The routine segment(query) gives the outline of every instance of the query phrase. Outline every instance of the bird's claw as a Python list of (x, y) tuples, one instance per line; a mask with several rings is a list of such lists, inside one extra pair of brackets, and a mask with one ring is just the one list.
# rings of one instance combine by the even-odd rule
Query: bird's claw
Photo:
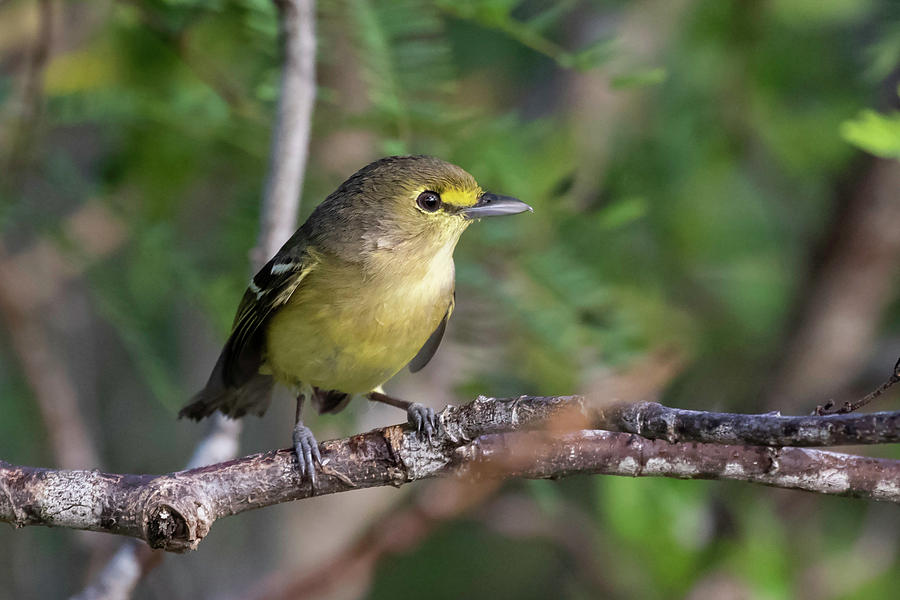
[(434, 435), (440, 433), (441, 425), (433, 408), (425, 406), (419, 403), (411, 403), (407, 410), (408, 420), (411, 425), (415, 427), (417, 434), (421, 437), (423, 433), (430, 445)]
[(301, 478), (309, 477), (311, 483), (314, 489), (317, 483), (315, 462), (321, 464), (322, 460), (316, 439), (310, 429), (299, 422), (293, 430), (293, 444), (294, 450), (297, 456)]

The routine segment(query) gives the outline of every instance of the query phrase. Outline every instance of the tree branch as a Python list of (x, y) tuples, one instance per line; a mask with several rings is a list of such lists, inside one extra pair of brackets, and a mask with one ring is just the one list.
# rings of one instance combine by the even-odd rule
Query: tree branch
[(538, 478), (554, 478), (578, 474), (601, 474), (638, 477), (649, 476), (689, 479), (715, 479), (744, 481), (778, 487), (900, 503), (900, 461), (857, 456), (803, 448), (725, 445), (698, 443), (669, 443), (663, 440), (650, 440), (636, 435), (596, 430), (589, 430), (554, 437), (523, 433), (493, 434), (482, 437), (458, 450), (459, 463), (464, 472), (492, 470), (509, 477)]
[(671, 408), (652, 401), (632, 404), (617, 405), (599, 412), (598, 423), (602, 428), (633, 434), (652, 439), (662, 439), (673, 443), (689, 441), (719, 444), (755, 445), (768, 446), (797, 446), (816, 447), (846, 445), (868, 445), (900, 442), (900, 412), (885, 412), (861, 414), (839, 414), (823, 416), (782, 416), (776, 413), (756, 415), (708, 412)]
[(268, 178), (265, 189), (258, 242), (252, 253), (251, 260), (258, 270), (294, 232), (298, 205), (303, 185), (308, 150), (316, 88), (315, 69), (316, 44), (315, 29), (315, 0), (275, 0), (280, 16), (284, 55), (280, 94), (273, 134)]
[[(18, 526), (46, 525), (103, 531), (144, 539), (154, 548), (180, 552), (196, 548), (216, 519), (283, 502), (366, 487), (395, 485), (456, 472), (471, 477), (487, 476), (558, 477), (578, 473), (732, 479), (830, 494), (839, 494), (900, 503), (900, 461), (860, 457), (813, 450), (652, 440), (626, 433), (578, 430), (601, 423), (629, 427), (634, 423), (657, 423), (661, 407), (652, 403), (597, 411), (588, 407), (583, 397), (523, 397), (508, 399), (479, 398), (467, 405), (446, 407), (440, 415), (444, 431), (432, 445), (421, 441), (406, 425), (397, 425), (322, 444), (322, 475), (315, 490), (299, 473), (294, 453), (288, 449), (261, 453), (214, 465), (159, 476), (110, 474), (93, 471), (61, 471), (15, 466), (0, 462), (0, 519)], [(783, 432), (796, 442), (817, 445), (828, 439), (862, 443), (898, 439), (899, 412), (876, 415), (879, 425), (892, 430), (875, 436), (864, 433), (872, 415), (838, 415), (803, 417), (711, 414), (703, 429), (678, 426), (678, 419), (664, 420), (673, 427), (643, 427), (648, 435), (728, 439), (775, 440), (755, 433), (769, 423), (781, 421)], [(793, 430), (806, 432), (814, 421), (826, 433), (794, 437)], [(667, 409), (691, 418), (683, 423), (700, 423), (703, 413)], [(862, 433), (854, 436), (854, 422)]]

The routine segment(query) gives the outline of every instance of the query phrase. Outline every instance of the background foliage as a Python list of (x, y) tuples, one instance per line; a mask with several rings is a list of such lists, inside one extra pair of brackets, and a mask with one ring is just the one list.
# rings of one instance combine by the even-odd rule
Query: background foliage
[[(799, 331), (816, 325), (812, 301), (836, 254), (886, 251), (877, 238), (844, 248), (840, 234), (877, 191), (876, 169), (896, 169), (900, 155), (900, 6), (891, 0), (463, 1), (322, 0), (318, 9), (319, 89), (302, 211), (306, 214), (345, 177), (372, 159), (394, 153), (431, 153), (464, 166), (486, 188), (528, 200), (535, 214), (473, 225), (457, 250), (458, 304), (447, 340), (432, 365), (418, 376), (401, 375), (388, 389), (440, 405), (486, 394), (595, 392), (701, 409), (809, 411), (820, 400), (852, 397), (880, 379), (900, 346), (900, 270), (887, 269), (880, 289), (855, 291), (880, 307), (844, 325), (865, 331), (854, 362), (819, 388), (784, 370)], [(182, 465), (204, 428), (173, 420), (178, 409), (207, 376), (247, 280), (248, 251), (254, 242), (279, 71), (276, 11), (268, 0), (130, 0), (86, 3), (9, 1), (0, 5), (0, 249), (13, 258), (44, 240), (79, 268), (39, 313), (73, 384), (105, 471), (167, 472)], [(333, 597), (532, 598), (888, 598), (900, 587), (899, 518), (891, 507), (720, 483), (578, 477), (564, 482), (511, 482), (487, 503), (436, 525), (402, 553), (377, 560), (371, 578), (350, 572)], [(265, 578), (311, 571), (396, 503), (407, 503), (413, 491), (370, 490), (270, 509), (219, 523), (197, 553), (170, 558), (141, 585), (135, 597), (241, 597)], [(105, 556), (68, 531), (0, 530), (0, 598), (55, 597), (74, 592)], [(16, 463), (53, 465), (46, 430), (13, 348), (0, 337), (0, 457)], [(91, 205), (110, 213), (123, 239), (102, 256), (84, 252), (65, 223)], [(339, 416), (314, 420), (320, 440), (399, 420), (399, 414), (359, 402)], [(264, 419), (248, 421), (243, 452), (288, 445), (292, 408), (282, 401)], [(42, 7), (51, 13), (52, 42), (44, 65), (38, 60)], [(660, 370), (670, 374), (656, 385), (641, 386)], [(832, 345), (859, 338), (843, 329)], [(28, 94), (29, 72), (39, 81), (37, 94)]]

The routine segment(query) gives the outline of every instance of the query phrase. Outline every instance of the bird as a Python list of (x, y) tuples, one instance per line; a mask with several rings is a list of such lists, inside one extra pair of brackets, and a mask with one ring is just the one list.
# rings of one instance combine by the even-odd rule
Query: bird
[(483, 191), (473, 176), (460, 167), (432, 156), (388, 156), (362, 167), (322, 201), (277, 253), (252, 277), (238, 307), (230, 333), (204, 388), (178, 414), (197, 421), (218, 411), (233, 419), (249, 413), (264, 415), (277, 382), (296, 392), (296, 412), (292, 440), (302, 478), (316, 485), (316, 464), (322, 460), (316, 439), (301, 417), (306, 396), (320, 413), (337, 413), (356, 395), (404, 409), (418, 437), (430, 440), (441, 428), (433, 409), (385, 394), (382, 386), (405, 366), (415, 373), (427, 365), (439, 346), (455, 304), (455, 268), (452, 254), (460, 237), (470, 224), (483, 217), (510, 215), (534, 210), (517, 198)]

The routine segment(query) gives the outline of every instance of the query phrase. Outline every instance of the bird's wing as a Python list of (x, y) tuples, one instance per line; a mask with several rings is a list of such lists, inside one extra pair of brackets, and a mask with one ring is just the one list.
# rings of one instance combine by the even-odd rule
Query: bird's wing
[(455, 304), (455, 293), (454, 291), (449, 305), (445, 314), (441, 321), (433, 333), (429, 337), (423, 346), (409, 364), (410, 371), (414, 373), (425, 367), (430, 361), (436, 352), (443, 338), (447, 323), (453, 311)]
[(230, 387), (238, 387), (258, 373), (262, 362), (265, 339), (265, 323), (275, 310), (286, 303), (315, 265), (313, 254), (306, 247), (280, 251), (254, 276), (240, 303), (230, 335), (223, 350), (223, 369), (222, 376), (225, 384)]

